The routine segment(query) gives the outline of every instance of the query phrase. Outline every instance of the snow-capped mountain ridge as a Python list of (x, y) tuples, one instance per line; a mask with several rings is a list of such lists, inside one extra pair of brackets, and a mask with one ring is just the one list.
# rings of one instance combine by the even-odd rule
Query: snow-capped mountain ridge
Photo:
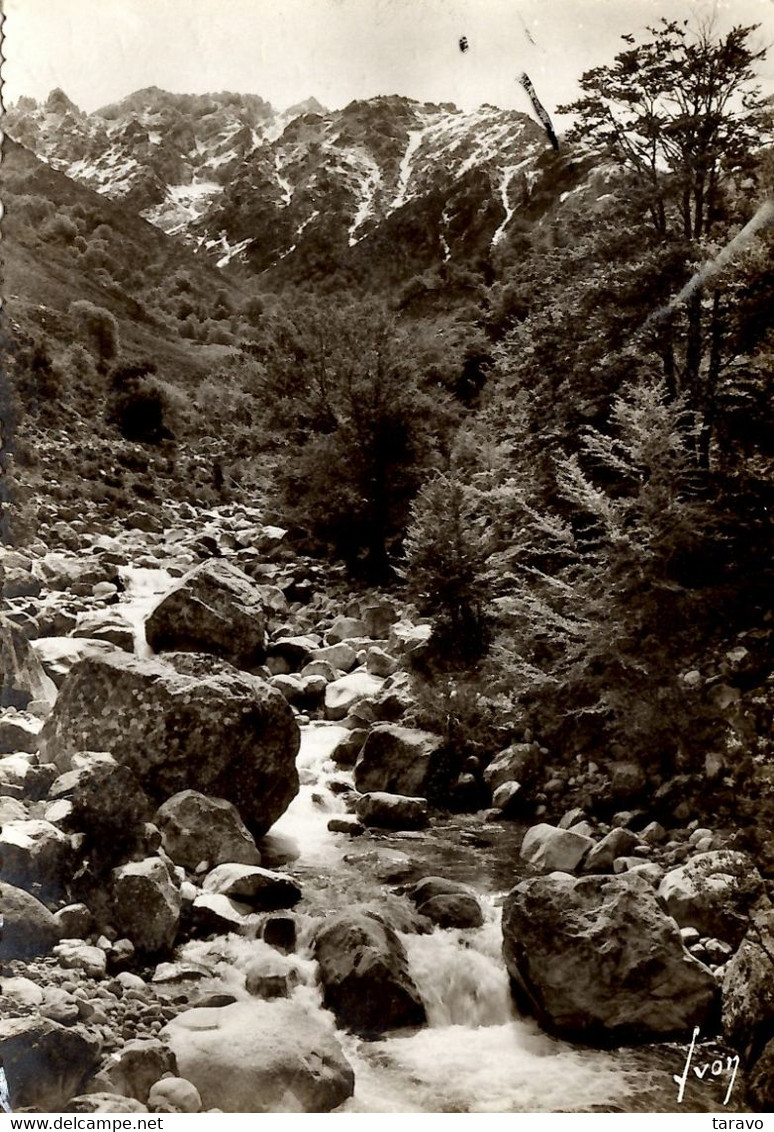
[[(366, 256), (373, 240), (388, 244), (397, 238), (416, 246), (406, 255), (419, 263), (445, 262), (500, 243), (528, 195), (549, 150), (543, 130), (525, 114), (488, 105), (464, 112), (451, 104), (420, 103), (398, 95), (354, 101), (341, 110), (327, 111), (313, 98), (281, 112), (256, 95), (233, 94), (178, 95), (150, 87), (87, 115), (58, 90), (42, 104), (24, 98), (6, 113), (6, 131), (62, 173), (124, 204), (169, 234), (211, 254), (223, 266), (240, 261), (258, 273), (293, 262), (296, 255), (342, 259)], [(421, 223), (434, 232), (422, 234)]]

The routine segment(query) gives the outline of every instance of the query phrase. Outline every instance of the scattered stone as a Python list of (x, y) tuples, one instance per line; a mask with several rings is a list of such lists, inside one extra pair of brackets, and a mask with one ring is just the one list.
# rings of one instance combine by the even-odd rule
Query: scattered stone
[(328, 830), (332, 832), (344, 833), (352, 837), (361, 836), (365, 831), (365, 827), (357, 818), (350, 816), (341, 816), (330, 819), (327, 824)]
[(644, 827), (640, 834), (640, 840), (646, 844), (654, 846), (663, 844), (667, 838), (667, 833), (663, 826), (657, 821), (653, 821)]
[(361, 796), (357, 801), (356, 808), (357, 817), (364, 826), (369, 827), (403, 830), (423, 829), (428, 823), (428, 804), (426, 798), (410, 797), (382, 792), (373, 792)]
[(90, 752), (77, 755), (77, 765), (54, 781), (49, 791), (51, 800), (65, 799), (71, 803), (72, 811), (70, 822), (72, 828), (86, 831), (92, 840), (101, 846), (121, 841), (132, 828), (147, 819), (152, 811), (151, 803), (132, 770), (104, 752)]
[(398, 660), (390, 655), (382, 649), (376, 646), (372, 646), (367, 650), (366, 661), (366, 670), (370, 673), (377, 676), (386, 678), (392, 675), (398, 670), (399, 664)]
[(89, 657), (101, 657), (112, 656), (119, 652), (114, 644), (104, 641), (63, 636), (40, 637), (31, 644), (48, 678), (52, 681), (55, 690), (61, 687), (72, 668), (81, 661)]
[(87, 944), (80, 939), (70, 939), (64, 938), (53, 950), (61, 967), (65, 969), (76, 969), (84, 972), (89, 978), (98, 979), (104, 978), (106, 971), (106, 954), (100, 947)]
[(22, 1007), (37, 1007), (43, 1002), (44, 996), (43, 992), (39, 986), (29, 978), (18, 976), (16, 977), (3, 977), (0, 986), (0, 997)]
[(723, 964), (731, 957), (734, 949), (728, 944), (720, 940), (709, 938), (704, 941), (704, 948), (710, 962), (715, 965), (719, 965)]
[(37, 751), (39, 744), (38, 736), (42, 726), (42, 721), (29, 713), (16, 710), (9, 709), (0, 716), (0, 753), (13, 753), (17, 752), (32, 753)]
[(56, 698), (56, 686), (45, 672), (35, 651), (22, 632), (7, 618), (0, 614), (0, 707), (26, 708), (31, 701), (43, 701), (52, 706)]
[[(611, 829), (597, 844), (592, 847), (583, 862), (583, 871), (590, 874), (597, 873), (609, 873), (613, 871), (615, 860), (620, 857), (625, 857), (633, 853), (638, 844), (638, 837), (631, 830), (624, 828)], [(576, 827), (572, 832), (580, 832)]]
[(367, 628), (365, 622), (357, 618), (344, 616), (337, 616), (325, 635), (326, 644), (336, 644), (352, 638), (358, 638), (367, 636)]
[(39, 1008), (39, 1015), (65, 1026), (74, 1025), (79, 1019), (78, 1000), (71, 994), (56, 986), (50, 986), (45, 989), (42, 1003)]
[(520, 858), (535, 868), (547, 872), (559, 871), (564, 872), (573, 872), (579, 865), (587, 853), (594, 847), (595, 843), (592, 838), (569, 830), (561, 830), (547, 823), (541, 823), (530, 828), (525, 835), (520, 850)]
[(154, 821), (161, 832), (164, 849), (174, 862), (192, 870), (204, 859), (213, 866), (228, 862), (249, 865), (260, 865), (261, 856), (251, 835), (233, 804), (223, 798), (208, 797), (194, 790), (186, 790), (173, 795), (158, 810)]
[(369, 732), (364, 728), (354, 728), (341, 738), (332, 751), (330, 757), (333, 762), (342, 767), (354, 767)]
[(151, 1086), (148, 1096), (148, 1108), (153, 1112), (184, 1113), (198, 1113), (202, 1111), (202, 1102), (199, 1092), (191, 1082), (184, 1078), (172, 1076), (157, 1081)]
[(173, 944), (179, 923), (181, 903), (179, 888), (172, 880), (165, 864), (158, 858), (148, 858), (142, 861), (130, 863), (113, 870), (112, 894), (113, 898), (114, 920), (120, 932), (128, 937), (140, 953), (150, 954), (169, 949)]
[(382, 685), (382, 679), (362, 670), (357, 670), (328, 684), (325, 691), (325, 718), (334, 721), (343, 720), (354, 707), (362, 701), (377, 695)]
[(204, 893), (195, 898), (192, 908), (192, 927), (196, 933), (204, 936), (232, 932), (239, 934), (246, 934), (257, 924), (257, 917), (252, 907), (247, 903), (237, 901), (222, 894)]
[(3, 875), (8, 883), (30, 890), (35, 890), (46, 900), (56, 899), (63, 893), (65, 882), (71, 874), (73, 849), (70, 839), (59, 829), (50, 822), (40, 819), (28, 819), (21, 821), (6, 822), (0, 831), (0, 857), (2, 861)]
[(722, 1019), (724, 1035), (729, 1043), (740, 1051), (744, 1063), (749, 1065), (757, 1058), (774, 1031), (774, 911), (768, 911), (755, 914), (746, 933), (734, 955), (727, 963), (722, 987)]
[(40, 1016), (29, 1016), (22, 1018), (0, 1020), (0, 1060), (4, 1067), (12, 1109), (29, 1108), (42, 1112), (61, 1112), (69, 1098), (78, 1092), (88, 1074), (96, 1064), (100, 1049), (100, 1040), (80, 1025), (64, 1026)]
[(665, 907), (681, 927), (692, 926), (697, 928), (702, 936), (715, 937), (736, 946), (747, 931), (749, 913), (756, 908), (770, 907), (762, 879), (750, 857), (746, 853), (730, 850), (717, 850), (694, 856), (682, 866), (668, 872), (661, 883), (658, 894)]
[(278, 999), (267, 1002), (253, 999), (217, 1009), (203, 1007), (183, 1013), (169, 1023), (162, 1032), (176, 1056), (179, 1072), (198, 1089), (204, 1109), (243, 1113), (329, 1112), (341, 1105), (354, 1092), (354, 1072), (345, 1057), (334, 1031), (322, 1016), (294, 1000)]
[(0, 909), (2, 913), (2, 931), (0, 935), (0, 960), (27, 959), (48, 954), (58, 942), (59, 934), (57, 922), (49, 910), (31, 894), (10, 884), (0, 882)]
[(269, 646), (267, 652), (267, 664), (272, 670), (272, 660), (279, 659), (285, 661), (288, 667), (287, 671), (294, 673), (300, 671), (317, 652), (319, 645), (319, 639), (306, 636), (289, 636), (276, 639)]
[(218, 866), (207, 875), (202, 883), (205, 892), (221, 894), (250, 905), (253, 910), (267, 911), (290, 907), (299, 901), (302, 895), (301, 889), (290, 876), (265, 869), (242, 864), (226, 863)]
[(774, 1108), (774, 1040), (770, 1040), (764, 1048), (759, 1059), (754, 1064), (746, 1079), (746, 1090), (748, 1101), (753, 1107), (753, 1111), (763, 1113), (770, 1113)]
[(586, 816), (585, 811), (578, 806), (567, 811), (562, 817), (558, 823), (558, 828), (563, 829), (570, 829), (579, 822), (585, 820)]
[(538, 747), (530, 743), (515, 743), (498, 753), (485, 769), (483, 775), (485, 783), (493, 794), (505, 783), (516, 782), (526, 789), (534, 783), (540, 768), (541, 758)]
[(477, 928), (483, 924), (483, 916), (480, 904), (473, 890), (464, 884), (441, 877), (431, 876), (424, 878), (411, 888), (408, 894), (420, 914), (426, 916), (434, 923), (443, 928)]
[(135, 645), (135, 628), (122, 614), (117, 608), (107, 610), (91, 611), (79, 615), (76, 626), (72, 631), (72, 637), (106, 642), (125, 652), (133, 653)]
[(136, 1114), (148, 1113), (148, 1107), (133, 1098), (107, 1091), (83, 1094), (72, 1098), (62, 1111), (69, 1113), (93, 1113)]
[(126, 1042), (121, 1049), (112, 1054), (102, 1066), (101, 1076), (112, 1083), (113, 1092), (145, 1103), (148, 1099), (151, 1086), (166, 1073), (176, 1074), (177, 1070), (174, 1054), (167, 1046), (157, 1039), (135, 1039)]
[(612, 764), (609, 769), (610, 777), (610, 791), (614, 798), (623, 800), (636, 799), (640, 796), (647, 786), (647, 777), (641, 765), (631, 760), (621, 760)]
[(280, 951), (287, 953), (294, 951), (296, 946), (297, 932), (297, 926), (295, 918), (291, 916), (273, 915), (265, 919), (262, 929), (262, 938), (265, 943)]
[(58, 910), (54, 915), (61, 939), (85, 939), (90, 933), (93, 919), (89, 908), (83, 903), (69, 904)]
[(492, 806), (498, 812), (496, 816), (505, 818), (512, 817), (522, 812), (526, 804), (525, 791), (521, 784), (515, 781), (509, 781), (503, 783), (494, 790), (492, 797)]
[(313, 940), (314, 955), (318, 963), (325, 1007), (333, 1011), (340, 1025), (362, 1036), (371, 1037), (402, 1027), (423, 1025), (427, 1019), (420, 994), (410, 975), (405, 949), (395, 931), (372, 911), (349, 910), (327, 918)]
[(249, 994), (264, 999), (270, 999), (282, 997), (287, 998), (300, 980), (298, 969), (290, 962), (282, 959), (276, 951), (268, 957), (253, 960), (245, 969), (245, 987)]
[(532, 1011), (546, 1030), (571, 1040), (607, 1044), (682, 1036), (708, 1021), (716, 1004), (716, 983), (711, 971), (687, 954), (675, 922), (661, 910), (652, 887), (641, 877), (590, 876), (578, 879), (556, 873), (520, 882), (507, 897), (503, 914), (504, 954), (519, 1005)]

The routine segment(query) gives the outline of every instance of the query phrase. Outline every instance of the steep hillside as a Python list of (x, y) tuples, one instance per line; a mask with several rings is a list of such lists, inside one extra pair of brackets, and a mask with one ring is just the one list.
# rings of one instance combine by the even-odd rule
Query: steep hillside
[[(154, 512), (165, 495), (206, 499), (213, 482), (213, 464), (239, 456), (236, 427), (250, 428), (250, 412), (233, 413), (230, 430), (222, 430), (220, 412), (234, 409), (227, 392), (241, 364), (234, 342), (247, 343), (255, 334), (256, 300), (208, 262), (124, 206), (58, 172), (7, 138), (2, 168), (4, 313), (3, 344), (5, 382), (3, 412), (5, 452), (14, 462), (5, 483), (17, 482), (17, 502), (31, 491), (38, 499), (37, 511), (24, 516), (26, 525), (66, 508), (81, 511), (93, 504), (109, 504), (108, 510), (125, 516), (137, 511)], [(156, 397), (164, 417), (158, 445), (144, 447), (123, 432), (114, 415), (123, 395), (115, 375), (129, 365), (146, 373), (131, 386), (146, 406)], [(242, 447), (246, 452), (251, 438), (246, 430)], [(242, 376), (237, 388), (249, 384)]]

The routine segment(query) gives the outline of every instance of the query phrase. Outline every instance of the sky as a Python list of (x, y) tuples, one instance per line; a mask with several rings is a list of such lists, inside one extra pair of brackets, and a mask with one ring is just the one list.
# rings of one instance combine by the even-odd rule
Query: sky
[[(761, 24), (756, 43), (773, 46), (760, 74), (765, 92), (774, 94), (774, 0), (5, 0), (3, 98), (8, 105), (24, 93), (40, 99), (59, 86), (83, 109), (91, 111), (151, 84), (175, 92), (201, 93), (225, 90), (258, 94), (281, 110), (312, 95), (331, 110), (354, 100), (381, 94), (402, 94), (421, 101), (452, 102), (467, 110), (486, 102), (506, 108), (529, 109), (516, 77), (526, 69), (549, 112), (578, 96), (577, 78), (588, 68), (610, 62), (622, 47), (621, 34), (638, 33), (661, 18), (703, 19), (713, 15), (720, 32), (736, 24)], [(468, 51), (458, 48), (461, 36), (468, 38)]]

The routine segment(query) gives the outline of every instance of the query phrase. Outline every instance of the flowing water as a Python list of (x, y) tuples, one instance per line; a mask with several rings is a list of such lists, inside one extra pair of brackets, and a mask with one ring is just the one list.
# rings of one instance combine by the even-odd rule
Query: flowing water
[[(683, 1072), (685, 1049), (676, 1045), (609, 1051), (586, 1049), (545, 1036), (533, 1021), (519, 1016), (513, 1004), (501, 950), (500, 907), (505, 894), (519, 878), (514, 866), (519, 831), (511, 825), (489, 826), (470, 814), (439, 822), (427, 831), (402, 835), (371, 832), (357, 839), (327, 831), (329, 818), (347, 809), (335, 787), (350, 777), (328, 759), (345, 729), (333, 724), (313, 723), (304, 725), (298, 762), (301, 792), (272, 830), (266, 844), (305, 885), (306, 904), (314, 914), (364, 901), (380, 908), (398, 929), (405, 914), (405, 898), (395, 891), (430, 872), (465, 881), (477, 890), (485, 913), (485, 925), (475, 930), (434, 930), (428, 934), (398, 931), (407, 952), (411, 973), (425, 1004), (429, 1025), (417, 1031), (401, 1032), (371, 1042), (340, 1034), (356, 1077), (355, 1095), (341, 1109), (348, 1112), (500, 1112), (677, 1111), (674, 1075)], [(721, 1085), (689, 1084), (682, 1106), (684, 1111), (717, 1111), (722, 1107)]]
[[(348, 812), (343, 796), (352, 778), (329, 758), (346, 729), (331, 723), (305, 722), (297, 762), (301, 786), (298, 795), (261, 844), (264, 865), (289, 870), (304, 888), (304, 902), (299, 906), (300, 948), (293, 960), (301, 983), (293, 993), (335, 1025), (322, 1003), (309, 943), (317, 916), (362, 902), (379, 909), (398, 931), (406, 949), (410, 970), (425, 1005), (429, 1025), (419, 1030), (397, 1032), (376, 1041), (364, 1041), (344, 1032), (338, 1035), (355, 1072), (356, 1089), (342, 1112), (675, 1112), (746, 1112), (737, 1101), (722, 1109), (723, 1088), (717, 1083), (689, 1081), (682, 1105), (678, 1107), (673, 1075), (682, 1073), (687, 1050), (677, 1045), (608, 1051), (588, 1049), (552, 1039), (514, 1009), (501, 950), (500, 909), (504, 895), (520, 879), (516, 867), (519, 830), (511, 824), (486, 825), (474, 814), (440, 820), (421, 833), (392, 834), (370, 831), (358, 838), (328, 831), (330, 817)], [(471, 884), (482, 903), (486, 921), (479, 929), (436, 929), (426, 935), (409, 931), (410, 908), (400, 887), (432, 873)], [(248, 964), (277, 954), (263, 942), (231, 935), (212, 941), (193, 941), (180, 950), (185, 959), (215, 961), (216, 976), (210, 986), (245, 998), (244, 971)], [(172, 580), (166, 570), (125, 570), (123, 612), (135, 627), (137, 654), (150, 656), (142, 626), (145, 615)]]

